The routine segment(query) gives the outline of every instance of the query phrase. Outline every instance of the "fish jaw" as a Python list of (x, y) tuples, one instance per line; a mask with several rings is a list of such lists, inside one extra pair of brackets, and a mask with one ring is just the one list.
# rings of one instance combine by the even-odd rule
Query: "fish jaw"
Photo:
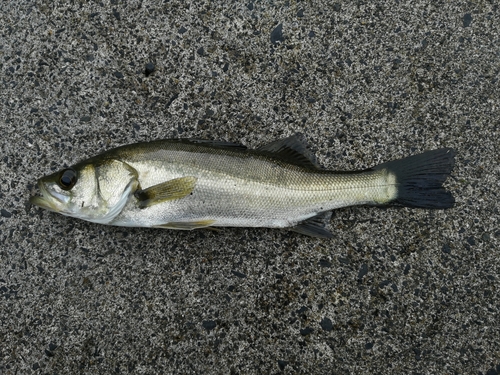
[(53, 190), (49, 192), (43, 180), (38, 180), (38, 185), (41, 195), (33, 196), (29, 199), (30, 203), (34, 205), (53, 212), (60, 213), (64, 213), (64, 207), (68, 202), (70, 197), (59, 193), (57, 191)]

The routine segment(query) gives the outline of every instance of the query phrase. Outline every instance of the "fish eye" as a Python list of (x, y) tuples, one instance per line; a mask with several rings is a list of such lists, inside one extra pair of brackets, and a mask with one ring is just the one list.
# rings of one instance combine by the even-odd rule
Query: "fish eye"
[(61, 172), (59, 176), (58, 183), (61, 189), (65, 190), (69, 190), (76, 184), (77, 180), (77, 176), (76, 172), (72, 169), (66, 169), (62, 171)]

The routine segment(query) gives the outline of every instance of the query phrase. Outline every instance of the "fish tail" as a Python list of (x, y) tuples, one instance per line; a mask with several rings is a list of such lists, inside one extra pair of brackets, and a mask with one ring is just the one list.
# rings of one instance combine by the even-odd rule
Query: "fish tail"
[(445, 190), (442, 185), (453, 169), (456, 152), (452, 149), (448, 148), (444, 148), (425, 152), (417, 155), (377, 165), (374, 169), (378, 170), (385, 169), (395, 177), (397, 189), (397, 197), (388, 203), (410, 207), (443, 209), (453, 207), (455, 200), (451, 193)]

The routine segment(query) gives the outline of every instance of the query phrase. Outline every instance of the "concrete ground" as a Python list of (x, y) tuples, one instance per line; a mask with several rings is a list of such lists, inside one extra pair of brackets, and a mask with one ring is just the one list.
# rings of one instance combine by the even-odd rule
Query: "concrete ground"
[[(500, 229), (499, 225), (500, 9), (496, 1), (340, 1), (276, 2), (105, 0), (100, 2), (19, 0), (0, 3), (0, 374), (500, 374)], [(203, 138), (240, 142), (252, 148), (294, 133), (302, 133), (322, 164), (334, 170), (360, 169), (429, 149), (449, 146), (457, 150), (456, 166), (447, 185), (457, 199), (454, 209), (440, 210), (355, 207), (335, 211), (331, 223), (334, 239), (316, 239), (283, 230), (227, 228), (219, 232), (114, 228), (85, 222), (35, 208), (27, 201), (36, 191), (36, 178), (118, 145), (163, 138)]]

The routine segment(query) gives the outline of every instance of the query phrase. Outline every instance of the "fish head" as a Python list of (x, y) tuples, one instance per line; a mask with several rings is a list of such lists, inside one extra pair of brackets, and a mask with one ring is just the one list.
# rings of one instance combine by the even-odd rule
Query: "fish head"
[(30, 198), (31, 203), (42, 208), (68, 216), (74, 217), (93, 222), (108, 224), (122, 211), (131, 196), (138, 186), (137, 174), (136, 170), (127, 164), (118, 160), (91, 160), (80, 163), (39, 179), (38, 184), (41, 194)]

